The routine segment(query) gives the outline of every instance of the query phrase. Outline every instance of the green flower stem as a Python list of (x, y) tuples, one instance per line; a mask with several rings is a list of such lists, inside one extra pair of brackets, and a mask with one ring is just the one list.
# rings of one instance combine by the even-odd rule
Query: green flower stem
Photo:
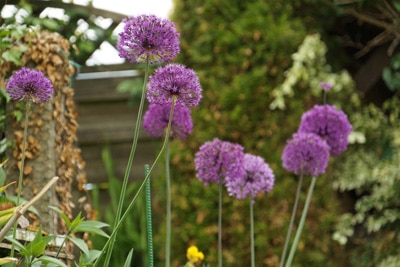
[[(146, 61), (145, 70), (145, 74), (140, 103), (137, 119), (135, 127), (134, 136), (132, 145), (127, 165), (123, 181), (119, 200), (117, 210), (115, 217), (114, 229), (120, 220), (123, 207), (123, 204), (126, 193), (129, 177), (131, 170), (133, 161), (135, 154), (139, 136), (139, 134), (144, 106), (144, 102), (145, 98), (147, 81), (149, 74), (149, 58), (147, 57)], [(108, 248), (105, 260), (105, 266), (108, 266), (114, 246), (115, 242), (115, 237), (112, 237), (110, 245)]]
[[(149, 267), (153, 267), (154, 265), (153, 249), (152, 224), (152, 220), (151, 193), (151, 189), (150, 180), (149, 178), (146, 182), (146, 204), (147, 224), (147, 243), (148, 253), (149, 263)], [(145, 177), (147, 177), (149, 173), (149, 165), (145, 165)]]
[(254, 233), (254, 215), (253, 208), (254, 204), (254, 200), (251, 196), (250, 201), (250, 232), (251, 250), (251, 267), (255, 267), (255, 250)]
[(26, 107), (25, 115), (24, 126), (23, 139), (21, 157), (21, 165), (19, 175), (17, 197), (17, 204), (18, 206), (20, 201), (22, 188), (23, 173), (25, 161), (25, 156), (27, 139), (28, 131), (29, 115), (31, 107), (31, 102), (27, 100)]
[(219, 192), (218, 211), (218, 266), (221, 267), (222, 267), (222, 185), (223, 187), (222, 179), (220, 179), (219, 186)]
[[(133, 207), (138, 196), (143, 189), (152, 172), (165, 150), (169, 139), (173, 113), (176, 101), (175, 95), (172, 100), (172, 104), (170, 114), (169, 121), (164, 142), (160, 151), (152, 165), (148, 173), (145, 177), (137, 192), (131, 201), (129, 205), (113, 229), (110, 237), (105, 244), (99, 256), (95, 262), (93, 267), (97, 266), (101, 258), (101, 255), (103, 255), (109, 247), (112, 242), (110, 241), (114, 240), (119, 229)], [(103, 267), (107, 267), (109, 266), (107, 262), (105, 262)]]
[(170, 267), (170, 258), (171, 250), (170, 252), (171, 242), (171, 187), (170, 168), (169, 147), (169, 140), (167, 140), (165, 152), (166, 162), (166, 188), (167, 194), (166, 198), (167, 204), (166, 213), (166, 250), (165, 265), (166, 267)]
[(289, 225), (287, 233), (283, 251), (281, 258), (280, 265), (280, 267), (283, 267), (285, 262), (287, 251), (291, 236), (293, 226), (295, 217), (296, 216), (297, 208), (299, 200), (303, 178), (303, 172), (301, 172), (296, 193), (295, 200), (293, 208)]
[[(32, 102), (28, 101), (26, 102), (25, 111), (23, 139), (21, 157), (21, 166), (20, 166), (18, 183), (17, 192), (17, 201), (16, 205), (19, 205), (20, 203), (21, 194), (22, 190), (23, 172), (24, 171), (25, 159), (26, 147), (28, 131), (29, 115), (31, 108), (31, 103)], [(17, 222), (14, 223), (13, 232), (13, 237), (15, 240), (17, 228)], [(15, 248), (12, 244), (10, 255), (10, 257), (13, 257)]]
[(305, 204), (300, 221), (298, 229), (297, 229), (295, 237), (290, 251), (288, 259), (286, 263), (285, 267), (290, 267), (292, 263), (297, 247), (300, 237), (306, 218), (310, 203), (316, 181), (316, 177), (313, 177), (310, 185)]

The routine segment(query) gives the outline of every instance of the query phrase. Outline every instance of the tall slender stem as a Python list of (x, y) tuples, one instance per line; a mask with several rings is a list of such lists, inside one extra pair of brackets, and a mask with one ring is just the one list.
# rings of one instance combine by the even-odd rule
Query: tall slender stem
[[(173, 113), (176, 101), (175, 95), (172, 99), (172, 104), (170, 114), (169, 121), (164, 142), (160, 151), (152, 165), (148, 173), (144, 179), (138, 190), (135, 195), (132, 199), (129, 205), (117, 223), (112, 232), (109, 238), (103, 247), (102, 252), (101, 250), (100, 255), (96, 260), (92, 266), (95, 267), (98, 265), (102, 255), (106, 252), (116, 235), (123, 222), (124, 222), (132, 208), (135, 203), (138, 196), (144, 188), (146, 183), (149, 179), (151, 174), (165, 150), (169, 139)], [(108, 267), (108, 265), (105, 262), (104, 267)]]
[(292, 263), (297, 247), (300, 237), (306, 218), (310, 203), (316, 181), (316, 177), (313, 177), (310, 185), (305, 204), (300, 221), (298, 229), (297, 229), (295, 237), (290, 251), (288, 259), (286, 263), (285, 267), (290, 267)]
[[(152, 232), (152, 222), (151, 201), (151, 189), (150, 180), (146, 180), (146, 204), (147, 224), (147, 243), (148, 251), (149, 263), (149, 267), (153, 267), (154, 265), (153, 249)], [(145, 178), (149, 173), (149, 165), (145, 165)]]
[(21, 168), (20, 166), (17, 194), (17, 205), (21, 204), (20, 203), (21, 193), (22, 189), (23, 171), (24, 171), (25, 159), (26, 147), (28, 131), (29, 115), (31, 107), (31, 102), (27, 100), (26, 105), (25, 115), (24, 126), (23, 139), (21, 157)]
[(223, 187), (222, 179), (220, 179), (219, 186), (219, 192), (218, 211), (218, 266), (221, 267), (222, 267), (222, 185)]
[[(119, 200), (117, 210), (115, 217), (114, 227), (117, 225), (119, 220), (120, 220), (127, 188), (129, 177), (131, 171), (132, 165), (136, 150), (140, 129), (145, 98), (147, 81), (149, 74), (149, 59), (147, 56), (145, 67), (145, 73), (140, 104), (138, 112), (137, 119), (134, 132), (134, 136), (130, 153), (125, 173), (123, 181)], [(111, 240), (110, 246), (108, 248), (105, 260), (105, 266), (108, 266), (111, 256), (115, 241), (117, 241), (114, 236)]]
[(250, 232), (251, 250), (251, 267), (255, 267), (255, 250), (254, 233), (254, 211), (253, 213), (254, 200), (252, 196), (250, 199)]
[(166, 164), (166, 189), (167, 193), (166, 200), (167, 204), (166, 211), (166, 251), (165, 265), (166, 267), (170, 267), (170, 261), (171, 253), (170, 249), (171, 245), (171, 186), (170, 169), (169, 148), (169, 141), (167, 140), (165, 152)]
[(285, 241), (283, 252), (281, 257), (280, 266), (281, 267), (283, 267), (285, 262), (287, 251), (291, 236), (295, 217), (296, 216), (297, 208), (299, 200), (303, 178), (303, 172), (300, 172), (300, 176), (296, 193), (295, 200), (293, 208), (289, 225)]
[[(26, 102), (25, 111), (24, 127), (23, 136), (22, 148), (21, 157), (21, 164), (19, 172), (19, 176), (17, 188), (17, 201), (16, 205), (20, 205), (20, 201), (22, 189), (23, 174), (24, 170), (25, 160), (26, 147), (28, 131), (29, 115), (31, 107), (31, 103), (32, 102), (28, 101)], [(13, 232), (13, 238), (17, 237), (16, 236), (17, 226), (17, 222), (14, 223)], [(13, 257), (14, 255), (15, 246), (13, 245), (12, 244), (10, 255), (10, 257)]]

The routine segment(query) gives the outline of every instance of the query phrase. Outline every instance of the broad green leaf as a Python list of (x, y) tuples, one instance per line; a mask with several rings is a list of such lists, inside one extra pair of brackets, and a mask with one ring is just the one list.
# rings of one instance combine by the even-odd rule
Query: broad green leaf
[(37, 257), (43, 254), (46, 248), (48, 243), (56, 237), (52, 236), (42, 236), (42, 232), (40, 226), (38, 230), (36, 233), (35, 237), (31, 242), (26, 245), (26, 250), (27, 250), (29, 254), (23, 256), (32, 256)]
[(2, 54), (2, 58), (9, 62), (12, 62), (19, 66), (22, 65), (21, 59), (22, 51), (20, 50), (15, 49), (11, 49), (11, 50), (6, 51)]
[(100, 228), (106, 227), (110, 226), (109, 225), (103, 222), (97, 221), (84, 221), (76, 228), (75, 228), (74, 232), (86, 232), (102, 236), (107, 237), (109, 237), (107, 233), (106, 233)]
[(68, 239), (76, 245), (84, 254), (88, 254), (89, 253), (89, 249), (87, 245), (84, 240), (79, 238), (73, 237), (68, 237)]

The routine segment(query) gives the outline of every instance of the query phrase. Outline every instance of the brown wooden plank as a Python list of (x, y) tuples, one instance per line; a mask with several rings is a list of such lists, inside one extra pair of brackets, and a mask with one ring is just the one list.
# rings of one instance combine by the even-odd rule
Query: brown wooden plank
[[(81, 145), (82, 152), (82, 156), (86, 161), (86, 168), (87, 178), (90, 183), (103, 183), (108, 181), (108, 179), (102, 158), (102, 149), (106, 147), (106, 143), (99, 145)], [(152, 140), (143, 141), (138, 144), (131, 172), (130, 180), (142, 179), (144, 174), (144, 165), (147, 164), (152, 165), (161, 146), (161, 141), (150, 139)], [(110, 149), (115, 170), (115, 176), (121, 179), (124, 177), (127, 163), (129, 156), (132, 143), (109, 144), (107, 145)]]

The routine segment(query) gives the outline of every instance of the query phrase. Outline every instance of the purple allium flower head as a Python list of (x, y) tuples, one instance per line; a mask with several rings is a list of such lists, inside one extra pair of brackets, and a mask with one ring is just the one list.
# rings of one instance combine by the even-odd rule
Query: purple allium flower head
[(202, 96), (201, 93), (202, 91), (198, 77), (194, 71), (180, 64), (169, 64), (165, 66), (157, 68), (154, 74), (150, 76), (147, 94), (147, 98), (150, 103), (172, 103), (172, 97), (174, 96), (178, 97), (176, 103), (183, 104), (187, 106), (197, 106), (199, 103)]
[(179, 40), (180, 35), (177, 31), (174, 23), (166, 19), (162, 19), (154, 15), (142, 15), (135, 17), (130, 17), (122, 21), (125, 23), (124, 29), (120, 34), (120, 38), (117, 45), (120, 57), (128, 60), (133, 63), (142, 62), (146, 62), (147, 58), (149, 59), (149, 63), (166, 62), (171, 62), (180, 51)]
[(341, 110), (337, 110), (335, 106), (329, 105), (315, 105), (313, 108), (302, 115), (301, 121), (298, 132), (307, 132), (314, 133), (318, 135), (324, 139), (330, 147), (330, 154), (338, 155), (347, 149), (348, 141), (348, 136), (352, 130), (352, 127), (348, 120), (347, 115)]
[(241, 145), (219, 140), (218, 138), (214, 138), (214, 140), (206, 142), (201, 146), (195, 156), (195, 165), (197, 176), (206, 186), (209, 182), (220, 183), (225, 183), (226, 177), (236, 178), (238, 177), (242, 177), (244, 173), (244, 149)]
[(227, 177), (226, 181), (226, 185), (229, 195), (237, 197), (239, 199), (244, 199), (250, 195), (253, 200), (259, 192), (269, 192), (273, 188), (275, 179), (274, 180), (274, 175), (272, 170), (266, 162), (261, 157), (250, 154), (244, 154), (244, 164), (245, 172), (242, 177), (233, 178)]
[(324, 173), (328, 164), (329, 156), (329, 147), (327, 143), (319, 136), (312, 133), (300, 132), (295, 134), (294, 134), (292, 139), (287, 142), (282, 154), (283, 167), (289, 172), (293, 172), (296, 174), (302, 173), (308, 175), (317, 176)]
[(329, 91), (332, 87), (332, 84), (328, 82), (320, 82), (320, 85), (325, 92)]
[[(166, 103), (162, 104), (150, 104), (149, 108), (146, 112), (143, 118), (143, 126), (150, 136), (162, 137), (164, 136), (168, 125), (170, 114), (171, 104)], [(172, 120), (170, 137), (174, 138), (178, 138), (185, 139), (187, 135), (192, 132), (193, 124), (191, 116), (191, 112), (186, 106), (176, 105), (175, 104)]]
[(51, 81), (40, 71), (23, 67), (12, 75), (8, 81), (6, 88), (6, 92), (10, 95), (11, 99), (16, 100), (26, 100), (31, 101), (35, 103), (43, 103), (49, 100), (54, 92), (54, 90)]

